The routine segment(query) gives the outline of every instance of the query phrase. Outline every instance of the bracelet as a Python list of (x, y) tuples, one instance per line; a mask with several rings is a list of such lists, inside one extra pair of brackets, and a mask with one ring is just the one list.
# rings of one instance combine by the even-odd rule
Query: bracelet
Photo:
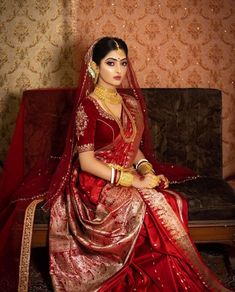
[(111, 184), (114, 184), (115, 178), (115, 170), (112, 166), (111, 168), (111, 179), (110, 180)]
[(121, 185), (127, 187), (132, 186), (134, 177), (132, 173), (125, 171), (121, 170), (120, 173), (119, 178), (116, 185)]
[(151, 172), (154, 173), (155, 173), (151, 163), (150, 163), (147, 161), (141, 161), (143, 162), (139, 163), (137, 171), (138, 170), (142, 175), (146, 175), (146, 174)]
[(137, 170), (140, 164), (144, 162), (148, 162), (148, 160), (146, 159), (140, 159), (135, 166), (136, 170)]
[(114, 183), (116, 186), (118, 181), (119, 179), (120, 173), (121, 172), (115, 169)]

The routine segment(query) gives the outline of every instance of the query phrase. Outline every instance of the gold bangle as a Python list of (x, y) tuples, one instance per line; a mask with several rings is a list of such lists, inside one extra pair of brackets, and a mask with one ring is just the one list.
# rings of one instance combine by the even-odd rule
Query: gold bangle
[(134, 177), (133, 174), (132, 174), (129, 172), (121, 170), (120, 173), (119, 178), (117, 184), (117, 185), (121, 185), (127, 187), (132, 186)]
[(141, 163), (138, 167), (138, 173), (139, 171), (142, 175), (146, 175), (146, 174), (151, 172), (154, 173), (153, 167), (152, 167), (151, 163), (147, 162), (145, 162)]

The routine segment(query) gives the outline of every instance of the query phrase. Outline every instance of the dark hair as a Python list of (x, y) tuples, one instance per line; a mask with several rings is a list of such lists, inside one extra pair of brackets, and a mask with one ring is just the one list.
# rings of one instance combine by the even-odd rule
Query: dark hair
[(117, 45), (118, 43), (119, 48), (125, 51), (126, 57), (128, 54), (128, 48), (126, 44), (122, 39), (114, 37), (103, 37), (94, 45), (92, 59), (97, 65), (100, 65), (100, 62), (109, 52), (118, 48)]

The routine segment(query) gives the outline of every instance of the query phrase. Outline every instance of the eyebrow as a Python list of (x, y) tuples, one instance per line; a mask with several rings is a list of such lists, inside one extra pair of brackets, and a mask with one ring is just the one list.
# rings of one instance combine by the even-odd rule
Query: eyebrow
[[(105, 61), (109, 60), (118, 61), (120, 61), (118, 59), (110, 57), (111, 58), (107, 58)], [(121, 61), (128, 59), (127, 58), (126, 57), (120, 60)]]

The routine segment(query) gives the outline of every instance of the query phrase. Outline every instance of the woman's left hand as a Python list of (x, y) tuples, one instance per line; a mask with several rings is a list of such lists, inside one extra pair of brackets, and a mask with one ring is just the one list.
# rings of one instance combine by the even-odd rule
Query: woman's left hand
[(161, 175), (156, 175), (152, 173), (149, 173), (145, 175), (145, 179), (149, 181), (149, 188), (153, 188), (157, 187), (164, 188), (164, 189), (169, 187), (169, 181), (164, 175), (160, 174)]

